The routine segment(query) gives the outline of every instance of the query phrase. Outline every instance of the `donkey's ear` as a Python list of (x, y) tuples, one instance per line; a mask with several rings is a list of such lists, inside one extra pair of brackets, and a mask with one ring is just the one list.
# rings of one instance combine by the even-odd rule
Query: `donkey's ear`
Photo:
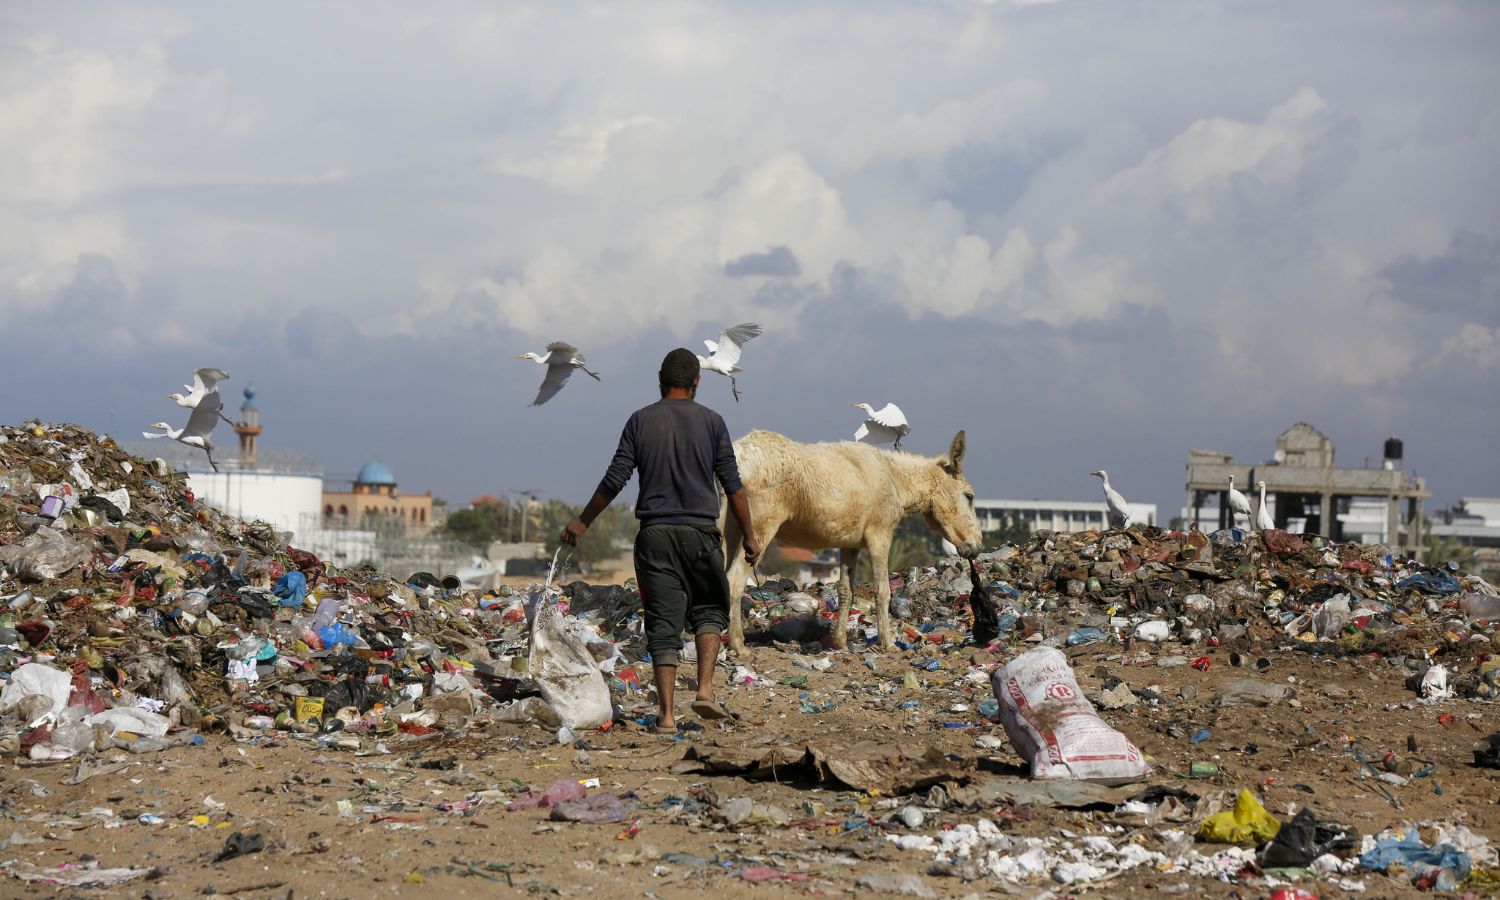
[(955, 477), (962, 476), (962, 464), (966, 449), (966, 438), (965, 431), (961, 430), (954, 437), (947, 455), (940, 463), (943, 468)]

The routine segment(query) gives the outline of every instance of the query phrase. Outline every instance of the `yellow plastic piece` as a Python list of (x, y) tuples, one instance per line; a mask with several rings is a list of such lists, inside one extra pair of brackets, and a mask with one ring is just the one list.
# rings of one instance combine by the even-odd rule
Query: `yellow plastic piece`
[(1233, 809), (1214, 814), (1204, 820), (1199, 831), (1199, 836), (1208, 842), (1235, 844), (1258, 843), (1270, 840), (1278, 833), (1281, 823), (1267, 811), (1258, 799), (1247, 789), (1242, 789), (1237, 798)]

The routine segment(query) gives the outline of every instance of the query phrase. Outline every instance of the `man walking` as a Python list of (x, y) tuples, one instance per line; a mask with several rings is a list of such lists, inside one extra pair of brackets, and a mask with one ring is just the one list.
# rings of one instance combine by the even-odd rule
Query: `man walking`
[(617, 449), (605, 475), (585, 509), (562, 532), (561, 541), (571, 547), (628, 482), (633, 471), (641, 473), (636, 511), (641, 527), (635, 541), (634, 566), (643, 602), (647, 646), (652, 658), (659, 708), (657, 730), (676, 731), (673, 697), (684, 627), (692, 629), (697, 653), (698, 690), (691, 708), (702, 719), (723, 719), (731, 715), (715, 700), (712, 676), (732, 601), (717, 521), (720, 507), (714, 479), (721, 485), (745, 536), (745, 558), (753, 566), (760, 556), (727, 427), (720, 415), (694, 401), (700, 378), (700, 364), (693, 352), (679, 347), (665, 356), (659, 374), (662, 400), (634, 412), (625, 425)]

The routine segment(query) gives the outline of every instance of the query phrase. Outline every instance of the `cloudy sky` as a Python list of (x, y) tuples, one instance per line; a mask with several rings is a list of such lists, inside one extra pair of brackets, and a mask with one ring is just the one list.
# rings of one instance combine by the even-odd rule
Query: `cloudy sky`
[[(970, 476), (984, 497), (1097, 498), (1090, 470), (1104, 465), (1128, 498), (1161, 504), (1164, 518), (1182, 504), (1186, 449), (1201, 446), (1262, 460), (1283, 427), (1307, 419), (1334, 438), (1342, 462), (1356, 465), (1396, 434), (1443, 506), (1463, 495), (1500, 495), (1500, 55), (1500, 4), (1243, 2), (445, 3), (68, 4), (8, 2), (0, 10), (0, 332), (7, 336), (0, 416), (79, 422), (130, 437), (174, 408), (159, 397), (201, 364), (229, 369), (230, 407), (246, 380), (259, 387), (266, 444), (314, 452), (333, 475), (380, 455), (408, 488), (457, 500), (510, 487), (586, 500), (629, 410), (654, 398), (654, 371), (663, 353), (748, 319), (767, 327), (746, 353), (742, 404), (711, 374), (700, 397), (721, 410), (736, 434), (761, 426), (806, 439), (843, 439), (859, 424), (851, 402), (899, 402), (915, 425), (909, 447), (938, 453), (959, 427), (969, 430)], [(580, 346), (605, 380), (577, 379), (547, 407), (528, 409), (541, 372), (515, 355), (561, 337)]]

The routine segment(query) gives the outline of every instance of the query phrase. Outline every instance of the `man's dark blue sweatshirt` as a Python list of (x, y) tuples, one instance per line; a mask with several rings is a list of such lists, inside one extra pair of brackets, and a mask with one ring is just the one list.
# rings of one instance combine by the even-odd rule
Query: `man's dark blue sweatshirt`
[(720, 507), (715, 477), (728, 495), (742, 489), (731, 440), (721, 415), (691, 400), (663, 400), (636, 411), (625, 424), (617, 450), (597, 491), (611, 500), (627, 485), (633, 470), (640, 470), (640, 483), (636, 514), (643, 527), (654, 524), (683, 524), (715, 529)]

